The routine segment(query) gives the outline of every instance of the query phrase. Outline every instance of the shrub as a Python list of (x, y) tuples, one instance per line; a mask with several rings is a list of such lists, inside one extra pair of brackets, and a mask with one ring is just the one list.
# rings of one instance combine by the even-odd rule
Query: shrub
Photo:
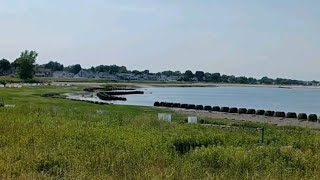
[(181, 103), (180, 108), (187, 108), (188, 106), (188, 104), (182, 104)]
[(220, 107), (218, 106), (213, 106), (212, 109), (212, 111), (220, 111)]
[(318, 119), (317, 115), (315, 114), (311, 114), (308, 116), (308, 120), (312, 122), (316, 122)]
[(165, 104), (165, 102), (160, 102), (160, 106), (164, 106)]
[(246, 114), (247, 113), (247, 109), (245, 108), (239, 108), (238, 113), (241, 114)]
[(265, 111), (264, 115), (267, 116), (274, 116), (274, 111), (271, 111), (267, 110), (269, 111)]
[(298, 119), (301, 120), (307, 120), (308, 118), (307, 114), (305, 113), (299, 113), (298, 115)]
[(297, 114), (293, 112), (289, 112), (286, 114), (286, 118), (297, 118)]
[(264, 115), (265, 111), (266, 110), (257, 110), (256, 115)]
[(212, 107), (207, 105), (207, 106), (204, 107), (204, 110), (211, 111), (212, 109)]
[(154, 105), (155, 106), (160, 106), (160, 103), (159, 102), (155, 102)]
[(196, 106), (193, 104), (188, 104), (187, 109), (195, 109)]
[(248, 109), (247, 112), (247, 114), (256, 114), (256, 110), (254, 109)]
[(229, 112), (229, 107), (221, 107), (220, 110), (220, 112)]
[(198, 105), (194, 108), (198, 110), (203, 110), (203, 105)]
[(237, 113), (238, 112), (238, 108), (234, 107), (230, 108), (229, 109), (229, 113)]
[(285, 112), (278, 111), (274, 113), (274, 116), (277, 117), (286, 117), (286, 116)]

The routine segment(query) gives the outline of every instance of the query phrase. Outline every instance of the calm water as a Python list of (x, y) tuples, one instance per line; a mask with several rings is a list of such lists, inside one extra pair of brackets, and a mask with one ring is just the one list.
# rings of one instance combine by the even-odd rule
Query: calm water
[(300, 112), (320, 114), (320, 90), (314, 89), (293, 89), (271, 88), (238, 87), (216, 87), (212, 88), (152, 88), (142, 89), (146, 93), (142, 95), (127, 95), (127, 102), (113, 102), (117, 104), (124, 104), (148, 106), (152, 106), (155, 101), (161, 101), (183, 103), (188, 103), (204, 105), (219, 106), (240, 107), (260, 109), (271, 110), (279, 110), (288, 112), (290, 111), (299, 113)]

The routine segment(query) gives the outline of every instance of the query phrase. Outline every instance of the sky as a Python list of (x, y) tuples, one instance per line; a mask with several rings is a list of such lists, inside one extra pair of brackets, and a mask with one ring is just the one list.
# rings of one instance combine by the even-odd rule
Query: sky
[(109, 65), (113, 64), (126, 66), (131, 70), (137, 69), (142, 70), (148, 69), (152, 72), (168, 70), (179, 70), (183, 72), (189, 69), (193, 71), (200, 70), (207, 72), (218, 72), (230, 75), (260, 77), (264, 76), (300, 79), (305, 80), (320, 80), (320, 0), (314, 0), (210, 0), (53, 0), (0, 0), (0, 58), (5, 58), (12, 61), (18, 57), (22, 50), (35, 50), (40, 54), (36, 63), (41, 64), (51, 61), (57, 61), (67, 65), (79, 63), (85, 68), (102, 64)]

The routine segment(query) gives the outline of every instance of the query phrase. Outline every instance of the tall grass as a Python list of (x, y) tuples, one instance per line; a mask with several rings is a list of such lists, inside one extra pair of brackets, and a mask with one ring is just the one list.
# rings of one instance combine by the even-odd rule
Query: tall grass
[[(185, 117), (174, 113), (173, 124), (157, 121), (157, 113), (161, 111), (153, 108), (126, 106), (101, 106), (87, 103), (41, 97), (41, 93), (76, 91), (82, 89), (73, 87), (43, 87), (41, 88), (1, 89), (0, 95), (8, 104), (16, 104), (16, 108), (0, 108), (0, 179), (144, 179), (303, 179), (316, 179), (320, 174), (320, 140), (319, 131), (301, 128), (267, 126), (265, 144), (261, 145), (260, 132), (238, 128), (232, 129), (183, 124)], [(239, 127), (245, 126), (256, 127), (261, 124), (246, 123), (233, 121), (210, 119), (207, 121)], [(193, 146), (192, 150), (182, 153), (176, 150), (178, 146)]]

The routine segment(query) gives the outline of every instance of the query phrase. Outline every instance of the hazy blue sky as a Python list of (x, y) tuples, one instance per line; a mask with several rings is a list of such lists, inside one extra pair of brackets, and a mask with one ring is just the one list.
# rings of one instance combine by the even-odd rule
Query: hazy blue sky
[(102, 64), (113, 64), (124, 65), (131, 69), (158, 71), (171, 69), (184, 71), (188, 69), (258, 77), (264, 76), (320, 80), (320, 19), (320, 0), (314, 0), (182, 0), (39, 0), (0, 0), (0, 58), (15, 59), (23, 49), (35, 50), (39, 52), (38, 64), (44, 63), (50, 60), (59, 61), (65, 64), (81, 63), (84, 67)]

